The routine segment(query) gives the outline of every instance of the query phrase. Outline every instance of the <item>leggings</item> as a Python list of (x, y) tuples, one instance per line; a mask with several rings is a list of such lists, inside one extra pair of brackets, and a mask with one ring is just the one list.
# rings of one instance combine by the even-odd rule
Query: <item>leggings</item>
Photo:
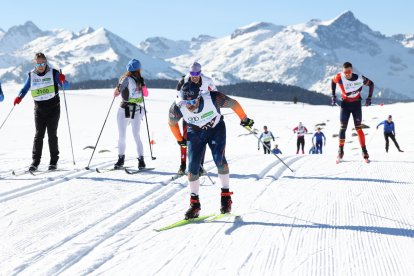
[(118, 108), (117, 119), (119, 136), (118, 143), (118, 155), (125, 155), (126, 143), (126, 131), (128, 124), (131, 124), (133, 136), (136, 144), (137, 151), (138, 157), (143, 156), (143, 145), (140, 136), (140, 127), (144, 114), (144, 109), (137, 108), (134, 119), (128, 118), (125, 117), (125, 110), (122, 108)]

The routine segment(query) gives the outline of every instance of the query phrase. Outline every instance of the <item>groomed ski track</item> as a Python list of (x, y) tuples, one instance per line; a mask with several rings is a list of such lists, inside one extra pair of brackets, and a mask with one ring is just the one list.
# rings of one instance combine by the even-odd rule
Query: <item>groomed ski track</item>
[[(90, 150), (78, 157), (76, 166), (71, 165), (68, 150), (59, 164), (65, 170), (33, 176), (29, 174), (12, 176), (10, 166), (17, 171), (25, 170), (30, 147), (17, 151), (18, 159), (11, 166), (12, 154), (2, 154), (0, 177), (0, 272), (5, 275), (261, 275), (410, 275), (414, 270), (414, 201), (413, 142), (401, 134), (397, 139), (407, 152), (400, 154), (393, 147), (387, 155), (383, 150), (383, 139), (378, 135), (373, 139), (373, 131), (366, 131), (371, 163), (365, 164), (356, 145), (346, 144), (344, 162), (335, 165), (336, 140), (329, 137), (328, 144), (323, 155), (292, 155), (293, 142), (285, 140), (281, 157), (294, 171), (293, 173), (272, 155), (263, 155), (256, 147), (256, 141), (250, 136), (235, 137), (245, 132), (233, 118), (227, 118), (229, 149), (227, 156), (230, 165), (233, 211), (240, 219), (231, 217), (209, 223), (191, 224), (157, 233), (153, 230), (182, 219), (190, 201), (185, 177), (170, 181), (178, 165), (178, 150), (175, 144), (169, 158), (161, 158), (161, 148), (156, 149), (157, 161), (148, 161), (147, 166), (156, 169), (131, 176), (119, 170), (102, 174), (95, 173), (95, 168), (109, 168), (113, 166), (116, 151), (105, 142), (102, 146), (113, 151), (98, 155), (88, 171), (83, 168), (89, 159)], [(207, 155), (205, 168), (217, 184), (213, 185), (204, 175), (200, 189), (201, 214), (219, 213), (220, 188), (212, 158)], [(326, 132), (337, 130), (338, 122), (333, 120), (326, 126)], [(252, 109), (273, 104), (252, 100)], [(138, 162), (130, 157), (124, 165), (133, 167)], [(168, 101), (160, 112), (160, 120), (165, 117)], [(253, 151), (243, 152), (243, 147), (253, 147)], [(238, 145), (234, 145), (234, 139), (241, 139)], [(264, 117), (257, 116), (257, 120), (266, 121)], [(157, 141), (165, 138), (159, 133)], [(171, 146), (171, 139), (165, 143)], [(290, 131), (283, 135), (289, 137)]]

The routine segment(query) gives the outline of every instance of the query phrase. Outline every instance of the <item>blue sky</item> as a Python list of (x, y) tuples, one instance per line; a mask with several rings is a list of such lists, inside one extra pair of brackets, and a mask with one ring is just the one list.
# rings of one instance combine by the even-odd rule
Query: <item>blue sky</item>
[(104, 27), (126, 39), (133, 44), (137, 44), (149, 37), (160, 36), (176, 40), (181, 39), (188, 40), (198, 35), (203, 34), (219, 37), (231, 34), (236, 28), (247, 25), (253, 22), (264, 21), (280, 25), (287, 25), (306, 22), (314, 18), (325, 20), (332, 19), (347, 10), (351, 10), (358, 19), (375, 30), (387, 35), (402, 33), (414, 33), (413, 1), (396, 0), (392, 1), (351, 0), (343, 1), (315, 1), (305, 0), (295, 1), (261, 0), (239, 1), (231, 0), (181, 1), (145, 0), (99, 1), (95, 0), (41, 1), (19, 0), (21, 1), (2, 1), (0, 11), (0, 28), (6, 31), (13, 26), (22, 24), (29, 20), (33, 21), (41, 30), (48, 30), (56, 28), (65, 28), (76, 32), (88, 26), (95, 28)]

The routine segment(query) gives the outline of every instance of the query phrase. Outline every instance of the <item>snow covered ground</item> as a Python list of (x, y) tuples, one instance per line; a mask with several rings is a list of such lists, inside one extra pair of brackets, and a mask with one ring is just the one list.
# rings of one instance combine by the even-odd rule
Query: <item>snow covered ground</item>
[[(144, 139), (147, 166), (156, 170), (134, 175), (120, 171), (97, 174), (93, 168), (111, 168), (117, 157), (117, 131), (115, 115), (119, 99), (115, 101), (89, 170), (84, 170), (93, 151), (86, 146), (94, 146), (112, 100), (112, 89), (66, 92), (76, 161), (73, 167), (63, 96), (59, 136), (61, 154), (60, 171), (45, 174), (13, 176), (10, 171), (22, 172), (31, 163), (32, 140), (34, 135), (33, 102), (28, 95), (12, 112), (9, 119), (0, 131), (0, 275), (245, 275), (414, 275), (414, 131), (412, 123), (414, 103), (363, 107), (364, 124), (371, 126), (365, 132), (371, 164), (364, 164), (356, 137), (352, 137), (352, 122), (347, 132), (344, 163), (335, 164), (338, 140), (331, 136), (339, 131), (339, 107), (315, 106), (237, 98), (260, 131), (265, 124), (273, 132), (283, 153), (280, 157), (294, 169), (293, 173), (281, 164), (275, 156), (262, 154), (257, 148), (257, 140), (240, 127), (238, 116), (223, 108), (227, 129), (227, 156), (230, 166), (234, 213), (242, 218), (232, 217), (209, 223), (192, 224), (161, 232), (152, 230), (182, 219), (189, 204), (189, 192), (184, 177), (170, 182), (179, 165), (179, 149), (167, 125), (168, 109), (176, 94), (173, 90), (151, 89), (147, 104), (150, 133), (155, 141), (153, 154), (158, 159), (151, 161), (145, 125), (140, 133)], [(323, 155), (296, 155), (295, 140), (292, 130), (300, 120), (313, 133), (315, 124), (326, 123), (323, 131), (328, 139)], [(203, 176), (200, 190), (201, 214), (219, 213), (220, 187)], [(396, 125), (397, 139), (405, 153), (399, 153), (391, 142), (389, 154), (385, 153), (382, 129), (375, 130), (375, 126), (389, 114), (393, 115)], [(1, 123), (10, 110), (17, 90), (6, 89), (6, 100), (0, 104)], [(135, 148), (129, 128), (129, 143), (127, 147), (127, 166), (137, 166)], [(218, 181), (211, 155), (207, 154), (205, 167), (214, 181)], [(41, 170), (46, 170), (49, 159), (46, 137)], [(309, 134), (306, 138), (306, 152), (311, 143)]]

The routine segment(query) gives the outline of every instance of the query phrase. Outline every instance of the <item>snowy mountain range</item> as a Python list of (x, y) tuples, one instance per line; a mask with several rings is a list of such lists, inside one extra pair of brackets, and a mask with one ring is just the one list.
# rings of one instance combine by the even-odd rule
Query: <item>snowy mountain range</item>
[(188, 41), (181, 40), (177, 41), (161, 37), (150, 37), (136, 46), (104, 28), (97, 29), (87, 28), (78, 33), (61, 29), (43, 31), (30, 21), (20, 26), (15, 26), (6, 31), (0, 30), (0, 79), (4, 82), (9, 81), (22, 82), (25, 78), (25, 73), (32, 68), (32, 57), (35, 52), (44, 51), (52, 65), (63, 70), (74, 81), (81, 81), (93, 79), (108, 79), (116, 77), (122, 73), (128, 60), (133, 57), (142, 60), (146, 78), (164, 78), (175, 79), (185, 72), (192, 61), (197, 60), (202, 64), (204, 73), (212, 76), (217, 84), (229, 84), (244, 81), (257, 81), (278, 82), (330, 94), (330, 78), (339, 71), (343, 62), (348, 61), (353, 62), (355, 71), (364, 75), (373, 80), (376, 86), (375, 96), (405, 100), (414, 98), (414, 89), (411, 83), (414, 79), (414, 35), (399, 34), (389, 37), (371, 29), (356, 18), (351, 11), (347, 11), (332, 20), (324, 21), (313, 19), (306, 23), (288, 26), (280, 26), (264, 22), (254, 23), (237, 29), (228, 36), (216, 38), (205, 35), (201, 35)]

